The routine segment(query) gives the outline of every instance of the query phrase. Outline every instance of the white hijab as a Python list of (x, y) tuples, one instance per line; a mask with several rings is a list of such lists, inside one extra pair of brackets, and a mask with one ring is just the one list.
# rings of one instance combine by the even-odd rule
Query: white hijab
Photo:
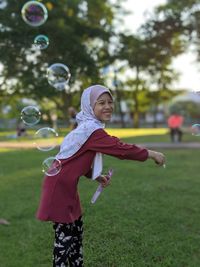
[[(60, 150), (56, 157), (58, 159), (66, 159), (74, 155), (83, 145), (88, 139), (95, 130), (100, 129), (105, 127), (104, 123), (97, 119), (94, 113), (91, 102), (91, 91), (93, 94), (93, 99), (95, 94), (95, 98), (93, 101), (97, 102), (98, 97), (104, 93), (108, 93), (112, 96), (110, 92), (106, 87), (99, 85), (94, 85), (84, 90), (81, 99), (81, 110), (76, 116), (76, 120), (78, 124), (77, 128), (71, 131), (64, 139), (61, 145)], [(102, 154), (97, 152), (95, 156), (93, 164), (92, 179), (96, 179), (102, 172), (103, 167), (102, 158)]]

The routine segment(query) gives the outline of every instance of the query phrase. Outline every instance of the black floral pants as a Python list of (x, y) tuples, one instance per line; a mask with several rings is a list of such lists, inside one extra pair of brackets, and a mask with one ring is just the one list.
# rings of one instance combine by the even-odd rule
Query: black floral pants
[(72, 223), (67, 224), (63, 223), (54, 223), (53, 227), (55, 231), (55, 238), (53, 256), (53, 267), (68, 267), (66, 266), (75, 267), (83, 267), (83, 255), (82, 246), (83, 228), (83, 224), (82, 217), (80, 217), (80, 218)]

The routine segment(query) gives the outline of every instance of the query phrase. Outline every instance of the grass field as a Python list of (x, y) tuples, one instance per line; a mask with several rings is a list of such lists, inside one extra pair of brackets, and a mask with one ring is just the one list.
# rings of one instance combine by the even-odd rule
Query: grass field
[[(111, 185), (100, 197), (95, 205), (90, 205), (90, 200), (97, 186), (96, 182), (92, 182), (84, 177), (80, 179), (79, 189), (84, 211), (84, 227), (85, 231), (84, 244), (85, 267), (200, 267), (200, 203), (199, 199), (200, 191), (199, 162), (200, 150), (161, 150), (167, 156), (167, 165), (166, 169), (155, 166), (152, 161), (142, 163), (134, 161), (122, 161), (108, 156), (104, 157), (104, 168), (106, 172), (111, 166), (115, 171)], [(12, 222), (9, 226), (0, 225), (0, 267), (51, 267), (51, 253), (53, 241), (53, 233), (51, 223), (44, 223), (37, 221), (34, 217), (38, 204), (42, 180), (41, 163), (49, 155), (55, 154), (56, 150), (46, 153), (31, 149), (27, 150), (11, 151), (5, 149), (0, 152), (0, 216)], [(167, 140), (169, 136), (134, 137), (125, 139), (129, 142), (150, 142), (160, 140)]]

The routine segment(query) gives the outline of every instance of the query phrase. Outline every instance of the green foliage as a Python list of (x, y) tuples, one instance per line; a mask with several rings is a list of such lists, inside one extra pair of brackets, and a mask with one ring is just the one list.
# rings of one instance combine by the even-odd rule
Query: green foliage
[[(0, 44), (2, 54), (0, 62), (3, 64), (3, 70), (1, 75), (3, 79), (0, 91), (0, 96), (9, 95), (10, 98), (16, 97), (17, 93), (20, 96), (27, 96), (41, 102), (44, 98), (49, 98), (53, 101), (65, 112), (67, 103), (63, 103), (66, 98), (70, 99), (70, 94), (65, 92), (61, 93), (57, 92), (54, 88), (48, 85), (46, 77), (46, 70), (49, 65), (58, 62), (66, 64), (69, 68), (71, 73), (70, 88), (73, 88), (77, 81), (82, 82), (86, 86), (99, 80), (99, 62), (109, 62), (109, 56), (108, 45), (112, 30), (112, 22), (114, 15), (114, 11), (108, 1), (84, 1), (80, 0), (72, 1), (57, 1), (51, 0), (43, 1), (48, 10), (48, 19), (45, 24), (39, 27), (32, 27), (27, 25), (21, 18), (21, 11), (24, 1), (19, 1), (6, 1), (7, 5), (0, 10), (1, 21)], [(44, 34), (48, 36), (50, 41), (48, 49), (39, 52), (32, 48), (34, 37), (39, 34)]]
[[(134, 103), (133, 115), (134, 127), (139, 127), (139, 114), (143, 104), (143, 100), (139, 97), (140, 91), (148, 88), (150, 92), (146, 94), (146, 98), (150, 97), (146, 104), (149, 102), (149, 109), (153, 104), (154, 113), (156, 115), (159, 104), (163, 103), (162, 92), (166, 91), (165, 95), (172, 89), (171, 86), (173, 81), (177, 79), (177, 75), (170, 66), (173, 57), (183, 52), (184, 42), (181, 42), (179, 36), (173, 26), (175, 19), (170, 19), (166, 22), (160, 21), (154, 17), (148, 21), (141, 27), (140, 36), (128, 35), (130, 36), (121, 35), (121, 41), (123, 45), (119, 53), (119, 57), (127, 60), (129, 67), (134, 71), (134, 78), (127, 81), (125, 84), (133, 92), (131, 98), (133, 99)], [(154, 116), (155, 118), (154, 126), (156, 127), (156, 116)], [(144, 75), (149, 78), (144, 79)], [(157, 96), (152, 98), (151, 95)]]
[(198, 0), (186, 0), (180, 1), (172, 0), (168, 0), (166, 4), (161, 6), (157, 8), (157, 12), (158, 16), (162, 17), (162, 22), (165, 23), (171, 19), (171, 18), (175, 18), (174, 23), (172, 26), (174, 35), (178, 35), (181, 42), (185, 42), (185, 45), (190, 46), (188, 45), (194, 44), (196, 51), (200, 54), (199, 46), (200, 40), (200, 7), (199, 9), (200, 1)]

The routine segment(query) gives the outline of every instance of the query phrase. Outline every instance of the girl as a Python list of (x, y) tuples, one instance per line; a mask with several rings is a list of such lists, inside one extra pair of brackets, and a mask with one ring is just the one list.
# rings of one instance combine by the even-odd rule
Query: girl
[(159, 165), (163, 165), (165, 162), (164, 154), (146, 149), (134, 145), (121, 142), (118, 138), (108, 135), (104, 130), (104, 123), (110, 120), (113, 110), (113, 98), (110, 92), (106, 87), (99, 85), (94, 85), (84, 90), (81, 99), (81, 111), (77, 114), (76, 119), (78, 124), (77, 128), (70, 132), (64, 139), (57, 157), (62, 163), (62, 168), (60, 172), (53, 177), (46, 176), (43, 184), (41, 200), (37, 214), (38, 219), (44, 221), (52, 221), (55, 232), (55, 238), (53, 256), (53, 267), (79, 266), (83, 267), (82, 239), (83, 231), (82, 214), (79, 196), (77, 190), (78, 182), (80, 176), (85, 176), (96, 180), (105, 187), (110, 184), (107, 177), (101, 174), (102, 170), (102, 153), (122, 159), (144, 161), (150, 158), (154, 160)]

